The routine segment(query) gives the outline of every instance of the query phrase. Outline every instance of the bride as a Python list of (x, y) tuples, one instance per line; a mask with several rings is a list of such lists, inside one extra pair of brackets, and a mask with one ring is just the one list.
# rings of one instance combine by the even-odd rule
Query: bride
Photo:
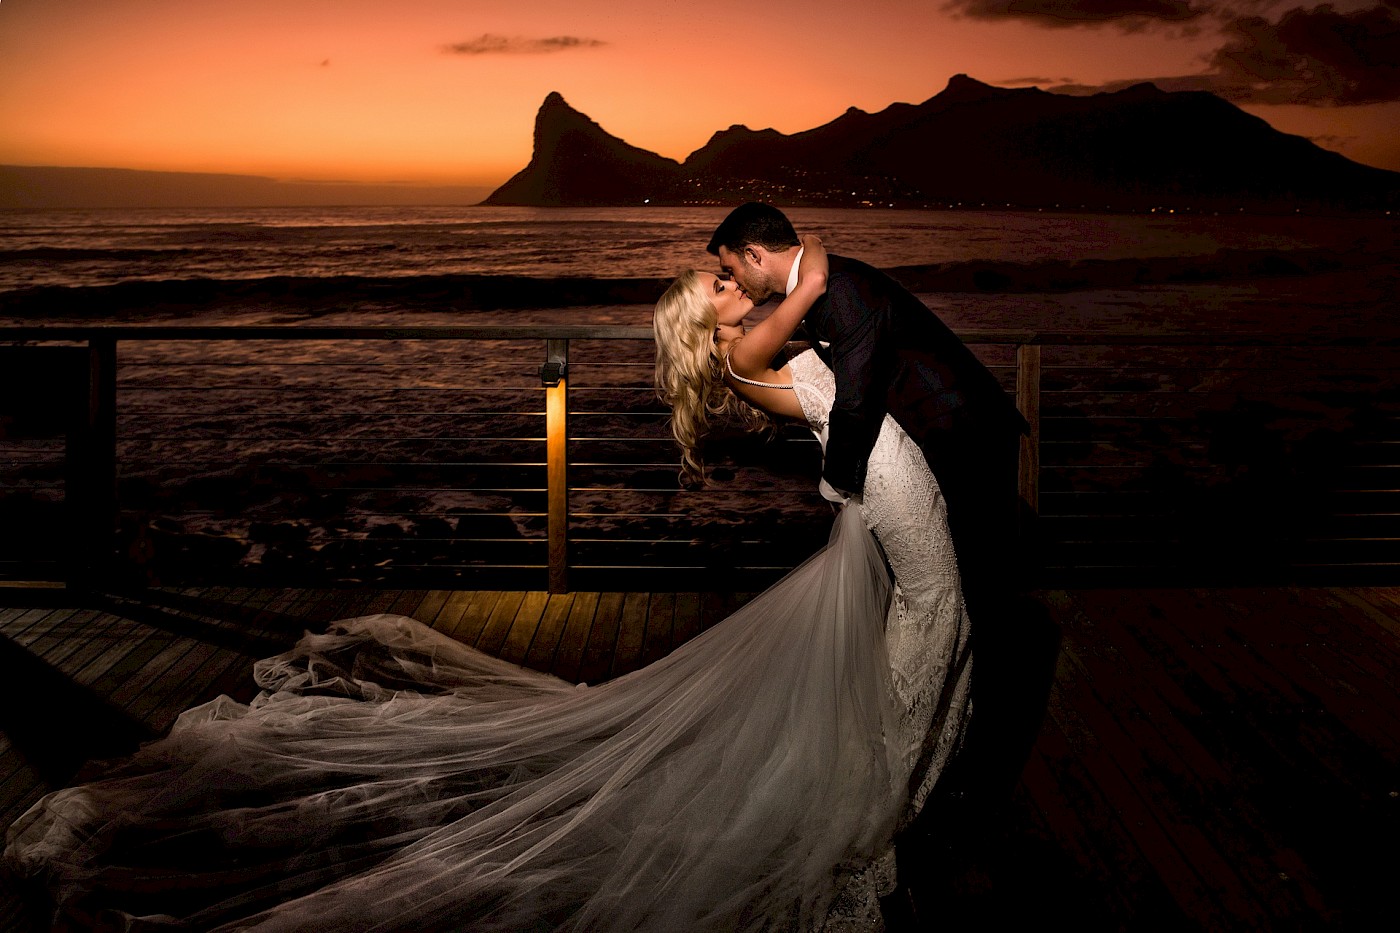
[[(862, 497), (844, 504), (826, 547), (732, 616), (648, 667), (598, 685), (576, 685), (489, 657), (405, 617), (381, 615), (343, 621), (254, 666), (260, 694), (247, 706), (223, 697), (183, 713), (169, 734), (110, 767), (101, 779), (49, 793), (9, 828), (5, 858), (10, 868), (47, 886), (60, 923), (83, 929), (224, 931), (835, 930), (876, 928), (894, 834), (916, 813), (960, 735), (970, 663), (967, 628), (940, 495), (916, 447), (887, 419)], [(707, 273), (683, 274), (657, 305), (658, 378), (691, 474), (703, 469), (698, 449), (710, 416), (751, 403), (821, 430), (832, 393), (830, 373), (809, 353), (773, 370), (768, 363), (824, 288), (825, 254), (810, 240), (798, 289), (745, 336), (738, 324), (753, 306), (732, 284)]]
[[(823, 496), (843, 504), (842, 520), (853, 511), (878, 541), (894, 578), (893, 598), (882, 628), (899, 727), (884, 738), (894, 764), (894, 778), (906, 788), (897, 822), (907, 827), (918, 814), (961, 739), (970, 709), (970, 630), (943, 495), (919, 447), (888, 414), (869, 457), (863, 495), (847, 501), (823, 482)], [(818, 237), (803, 236), (796, 286), (773, 312), (747, 332), (742, 325), (755, 306), (738, 283), (707, 272), (693, 271), (681, 275), (657, 305), (658, 383), (663, 399), (673, 407), (672, 430), (683, 452), (683, 474), (692, 481), (704, 480), (700, 448), (712, 416), (731, 415), (754, 427), (775, 416), (807, 424), (825, 449), (828, 417), (835, 398), (835, 376), (812, 348), (773, 368), (773, 363), (826, 286), (826, 254)], [(888, 876), (880, 878), (881, 894), (891, 886)]]

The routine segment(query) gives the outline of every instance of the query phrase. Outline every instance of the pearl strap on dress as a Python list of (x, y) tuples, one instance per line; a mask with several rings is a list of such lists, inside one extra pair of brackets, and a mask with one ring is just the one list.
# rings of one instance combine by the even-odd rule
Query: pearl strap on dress
[(795, 387), (790, 384), (764, 382), (746, 378), (739, 375), (733, 369), (729, 354), (726, 354), (724, 358), (725, 366), (729, 375), (734, 379), (742, 383), (757, 387), (791, 390)]

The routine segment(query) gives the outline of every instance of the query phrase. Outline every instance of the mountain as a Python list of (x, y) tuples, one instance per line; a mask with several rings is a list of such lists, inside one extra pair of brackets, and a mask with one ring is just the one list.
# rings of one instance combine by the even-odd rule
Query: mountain
[(597, 123), (568, 105), (559, 93), (549, 93), (538, 113), (535, 124), (533, 156), (528, 165), (485, 199), (487, 205), (603, 206), (635, 203), (650, 196), (673, 202), (680, 194), (677, 183), (682, 175), (680, 163), (630, 145), (604, 131)]
[(926, 206), (961, 203), (1028, 207), (1274, 209), (1312, 208), (1369, 209), (1400, 206), (1400, 173), (1363, 166), (1299, 137), (1287, 135), (1208, 92), (1164, 92), (1149, 83), (1087, 97), (1056, 94), (1034, 88), (1004, 89), (957, 74), (943, 91), (920, 104), (896, 103), (875, 114), (852, 108), (823, 126), (790, 135), (736, 125), (716, 133), (681, 164), (625, 143), (551, 93), (536, 116), (534, 153), (529, 165), (485, 200), (488, 204), (546, 206), (665, 204), (728, 204), (743, 200), (765, 200), (784, 205), (857, 206), (861, 205)]

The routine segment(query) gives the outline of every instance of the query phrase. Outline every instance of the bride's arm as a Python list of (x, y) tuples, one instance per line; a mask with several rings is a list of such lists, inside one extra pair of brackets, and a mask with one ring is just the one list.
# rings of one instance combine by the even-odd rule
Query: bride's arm
[(790, 339), (805, 315), (826, 291), (829, 265), (826, 252), (819, 237), (808, 235), (801, 237), (804, 250), (799, 267), (798, 284), (767, 317), (748, 331), (744, 338), (733, 346), (730, 361), (736, 373), (751, 378), (760, 378), (771, 373), (771, 361)]

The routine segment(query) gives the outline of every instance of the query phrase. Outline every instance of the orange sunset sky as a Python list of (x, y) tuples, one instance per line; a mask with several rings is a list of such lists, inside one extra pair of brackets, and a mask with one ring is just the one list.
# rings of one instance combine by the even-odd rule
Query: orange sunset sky
[(933, 96), (958, 72), (1001, 86), (1034, 86), (1085, 93), (1151, 79), (1165, 89), (1212, 89), (1285, 132), (1300, 134), (1360, 162), (1400, 171), (1400, 0), (1365, 0), (1315, 7), (1250, 0), (814, 0), (793, 4), (614, 0), (0, 0), (0, 163), (256, 174), (289, 179), (497, 186), (529, 161), (534, 113), (551, 90), (627, 142), (681, 160), (716, 132), (734, 123), (792, 133), (826, 123), (851, 105), (872, 111)]

